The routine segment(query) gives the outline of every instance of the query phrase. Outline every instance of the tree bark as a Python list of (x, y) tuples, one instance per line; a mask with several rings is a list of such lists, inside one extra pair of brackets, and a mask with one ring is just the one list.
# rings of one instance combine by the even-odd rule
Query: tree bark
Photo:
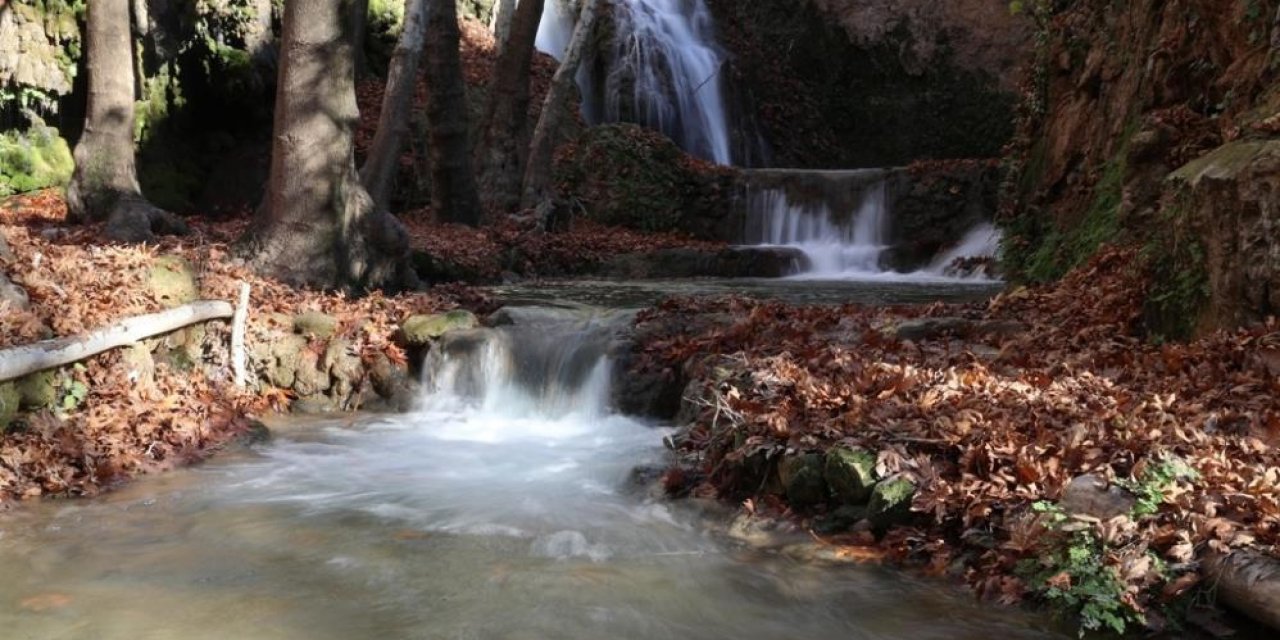
[(88, 105), (84, 131), (74, 153), (75, 169), (67, 191), (68, 217), (73, 222), (107, 221), (106, 234), (112, 239), (128, 242), (151, 241), (156, 233), (183, 233), (187, 228), (179, 218), (152, 205), (143, 197), (136, 175), (134, 145), (134, 94), (135, 84), (130, 26), (130, 4), (128, 0), (101, 0), (89, 3), (87, 25)]
[(563, 125), (563, 120), (569, 111), (569, 102), (576, 89), (575, 79), (585, 51), (591, 38), (600, 9), (600, 0), (585, 0), (571, 40), (553, 80), (534, 132), (524, 172), (522, 201), (521, 206), (525, 208), (537, 207), (549, 197), (555, 137)]
[(406, 0), (405, 16), (401, 36), (391, 59), (377, 130), (360, 174), (363, 183), (378, 208), (388, 209), (392, 190), (399, 167), (399, 157), (409, 133), (413, 99), (424, 40), (429, 8), (428, 0)]
[(43, 341), (28, 345), (0, 349), (0, 382), (15, 379), (39, 371), (80, 361), (111, 349), (131, 344), (157, 335), (172, 332), (195, 323), (233, 317), (234, 310), (231, 304), (221, 301), (199, 301), (157, 313), (132, 317), (82, 335)]
[(354, 163), (354, 133), (359, 121), (354, 87), (356, 30), (360, 22), (357, 12), (365, 6), (358, 0), (289, 0), (285, 8), (279, 79), (277, 85), (271, 166), (266, 198), (240, 245), (258, 270), (296, 285), (363, 290), (374, 288), (397, 289), (415, 284), (408, 262), (408, 236), (400, 222), (384, 210), (377, 208), (361, 184)]
[(473, 172), (468, 110), (459, 52), (460, 34), (455, 3), (451, 0), (434, 0), (438, 3), (429, 18), (426, 46), (427, 59), (426, 72), (429, 88), (427, 112), (429, 127), (432, 180), (432, 203), (437, 215), (448, 221), (475, 226), (481, 221), (481, 208)]
[(492, 29), (494, 34), (498, 54), (502, 56), (511, 32), (512, 24), (518, 0), (498, 0), (494, 8)]
[(535, 41), (543, 10), (545, 0), (522, 0), (516, 9), (509, 39), (496, 63), (489, 101), (482, 124), (482, 139), (477, 154), (477, 175), (482, 203), (487, 211), (511, 212), (520, 204), (523, 163), (529, 142), (528, 111), (530, 100), (530, 80)]

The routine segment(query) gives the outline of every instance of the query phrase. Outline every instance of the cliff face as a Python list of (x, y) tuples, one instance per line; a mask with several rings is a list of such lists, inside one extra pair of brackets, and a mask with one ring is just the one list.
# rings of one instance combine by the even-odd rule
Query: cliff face
[(1002, 216), (1007, 231), (1006, 266), (1018, 277), (1036, 282), (1056, 278), (1088, 257), (1105, 241), (1144, 244), (1144, 265), (1154, 276), (1147, 307), (1149, 326), (1157, 334), (1178, 335), (1255, 320), (1280, 310), (1276, 235), (1275, 145), (1267, 142), (1280, 132), (1280, 87), (1274, 83), (1280, 54), (1280, 4), (1277, 0), (1133, 0), (1120, 7), (1107, 0), (1078, 0), (1033, 5), (1040, 31), (1034, 69), (1026, 85), (1020, 124), (1010, 158)]
[(732, 85), (742, 88), (773, 151), (771, 166), (815, 168), (855, 168), (905, 165), (920, 159), (995, 157), (1012, 135), (1016, 81), (1030, 53), (1031, 20), (1010, 14), (1008, 0), (952, 0), (943, 4), (928, 0), (780, 0), (772, 2), (741, 2), (737, 0), (707, 0), (716, 17), (720, 39), (733, 54)]

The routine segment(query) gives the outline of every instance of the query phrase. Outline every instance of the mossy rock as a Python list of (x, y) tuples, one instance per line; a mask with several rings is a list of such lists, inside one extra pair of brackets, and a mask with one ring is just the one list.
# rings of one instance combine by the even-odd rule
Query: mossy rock
[(322, 339), (327, 339), (336, 334), (339, 322), (336, 317), (316, 311), (301, 313), (292, 319), (293, 330), (299, 334), (312, 336)]
[(867, 507), (866, 517), (879, 532), (897, 525), (905, 524), (911, 517), (911, 504), (916, 491), (914, 483), (906, 478), (898, 477), (881, 481), (873, 488)]
[(870, 499), (875, 482), (875, 473), (876, 455), (861, 448), (838, 447), (826, 452), (825, 479), (833, 495), (838, 502), (848, 505), (865, 504)]
[(58, 402), (58, 395), (56, 369), (49, 369), (28, 375), (16, 381), (15, 385), (20, 397), (20, 406), (29, 410), (52, 408)]
[(11, 425), (18, 412), (21, 401), (21, 396), (15, 384), (11, 382), (0, 383), (0, 433), (4, 433)]
[(823, 456), (817, 452), (785, 457), (779, 465), (779, 478), (788, 501), (794, 506), (804, 506), (818, 504), (826, 501), (827, 487), (823, 474)]
[(177, 307), (197, 300), (199, 296), (199, 281), (193, 266), (183, 258), (178, 256), (164, 256), (157, 259), (148, 272), (148, 288), (156, 299), (167, 307)]
[(59, 136), (56, 130), (38, 123), (27, 131), (0, 134), (0, 197), (51, 187), (66, 186), (75, 168), (71, 150), (66, 140)]
[(286, 335), (272, 342), (270, 349), (270, 361), (267, 367), (266, 374), (267, 380), (274, 386), (287, 389), (293, 387), (302, 354), (308, 347), (308, 340), (304, 337), (297, 335)]
[(410, 346), (424, 346), (450, 331), (459, 330), (473, 329), (479, 326), (479, 320), (471, 312), (463, 310), (454, 310), (447, 313), (411, 316), (402, 323), (401, 330), (404, 342)]

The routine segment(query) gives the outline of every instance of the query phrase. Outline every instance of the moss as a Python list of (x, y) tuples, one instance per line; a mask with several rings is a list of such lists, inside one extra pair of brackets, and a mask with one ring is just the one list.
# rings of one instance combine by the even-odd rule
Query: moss
[(460, 330), (471, 329), (479, 326), (479, 320), (471, 313), (464, 310), (456, 310), (441, 314), (411, 316), (402, 323), (401, 332), (404, 341), (411, 346), (423, 346), (453, 330)]
[(1189, 232), (1187, 207), (1184, 200), (1164, 207), (1161, 213), (1161, 220), (1142, 252), (1143, 261), (1151, 276), (1152, 283), (1144, 303), (1144, 322), (1150, 337), (1157, 342), (1189, 339), (1193, 336), (1210, 300), (1209, 276), (1205, 259), (1205, 250), (1200, 240)]
[(713, 217), (723, 203), (720, 199), (729, 191), (710, 170), (703, 172), (701, 164), (688, 156), (671, 140), (660, 134), (632, 124), (614, 124), (589, 128), (574, 146), (561, 150), (556, 159), (555, 175), (559, 197), (579, 205), (587, 217), (601, 223), (652, 232), (692, 229), (699, 218)]
[(869, 499), (875, 482), (874, 471), (877, 456), (863, 449), (838, 447), (827, 452), (824, 475), (833, 495), (843, 504), (864, 504)]
[[(1033, 282), (1049, 282), (1060, 278), (1072, 269), (1088, 260), (1103, 244), (1115, 241), (1122, 233), (1119, 211), (1123, 200), (1123, 191), (1128, 172), (1128, 155), (1130, 142), (1137, 130), (1136, 121), (1126, 128), (1116, 153), (1103, 166), (1088, 208), (1074, 224), (1066, 225), (1042, 222), (1036, 212), (1028, 211), (1006, 223), (1006, 238), (1002, 254), (1005, 268), (1022, 280)], [(1034, 184), (1035, 177), (1027, 175), (1043, 168), (1034, 151), (1021, 179), (1026, 184)]]
[(20, 394), (14, 383), (10, 382), (0, 383), (0, 434), (3, 434), (12, 424), (17, 414), (21, 398)]
[(54, 130), (38, 122), (25, 132), (13, 132), (0, 134), (0, 197), (44, 188), (66, 186), (75, 168), (72, 153), (67, 142)]

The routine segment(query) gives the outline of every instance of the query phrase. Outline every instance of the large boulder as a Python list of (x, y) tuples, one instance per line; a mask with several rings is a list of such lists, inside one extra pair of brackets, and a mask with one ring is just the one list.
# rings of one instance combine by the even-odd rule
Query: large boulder
[(475, 315), (468, 311), (462, 310), (454, 310), (444, 313), (411, 316), (402, 322), (400, 331), (405, 344), (411, 347), (421, 347), (427, 345), (451, 331), (473, 329), (479, 326), (479, 322)]

